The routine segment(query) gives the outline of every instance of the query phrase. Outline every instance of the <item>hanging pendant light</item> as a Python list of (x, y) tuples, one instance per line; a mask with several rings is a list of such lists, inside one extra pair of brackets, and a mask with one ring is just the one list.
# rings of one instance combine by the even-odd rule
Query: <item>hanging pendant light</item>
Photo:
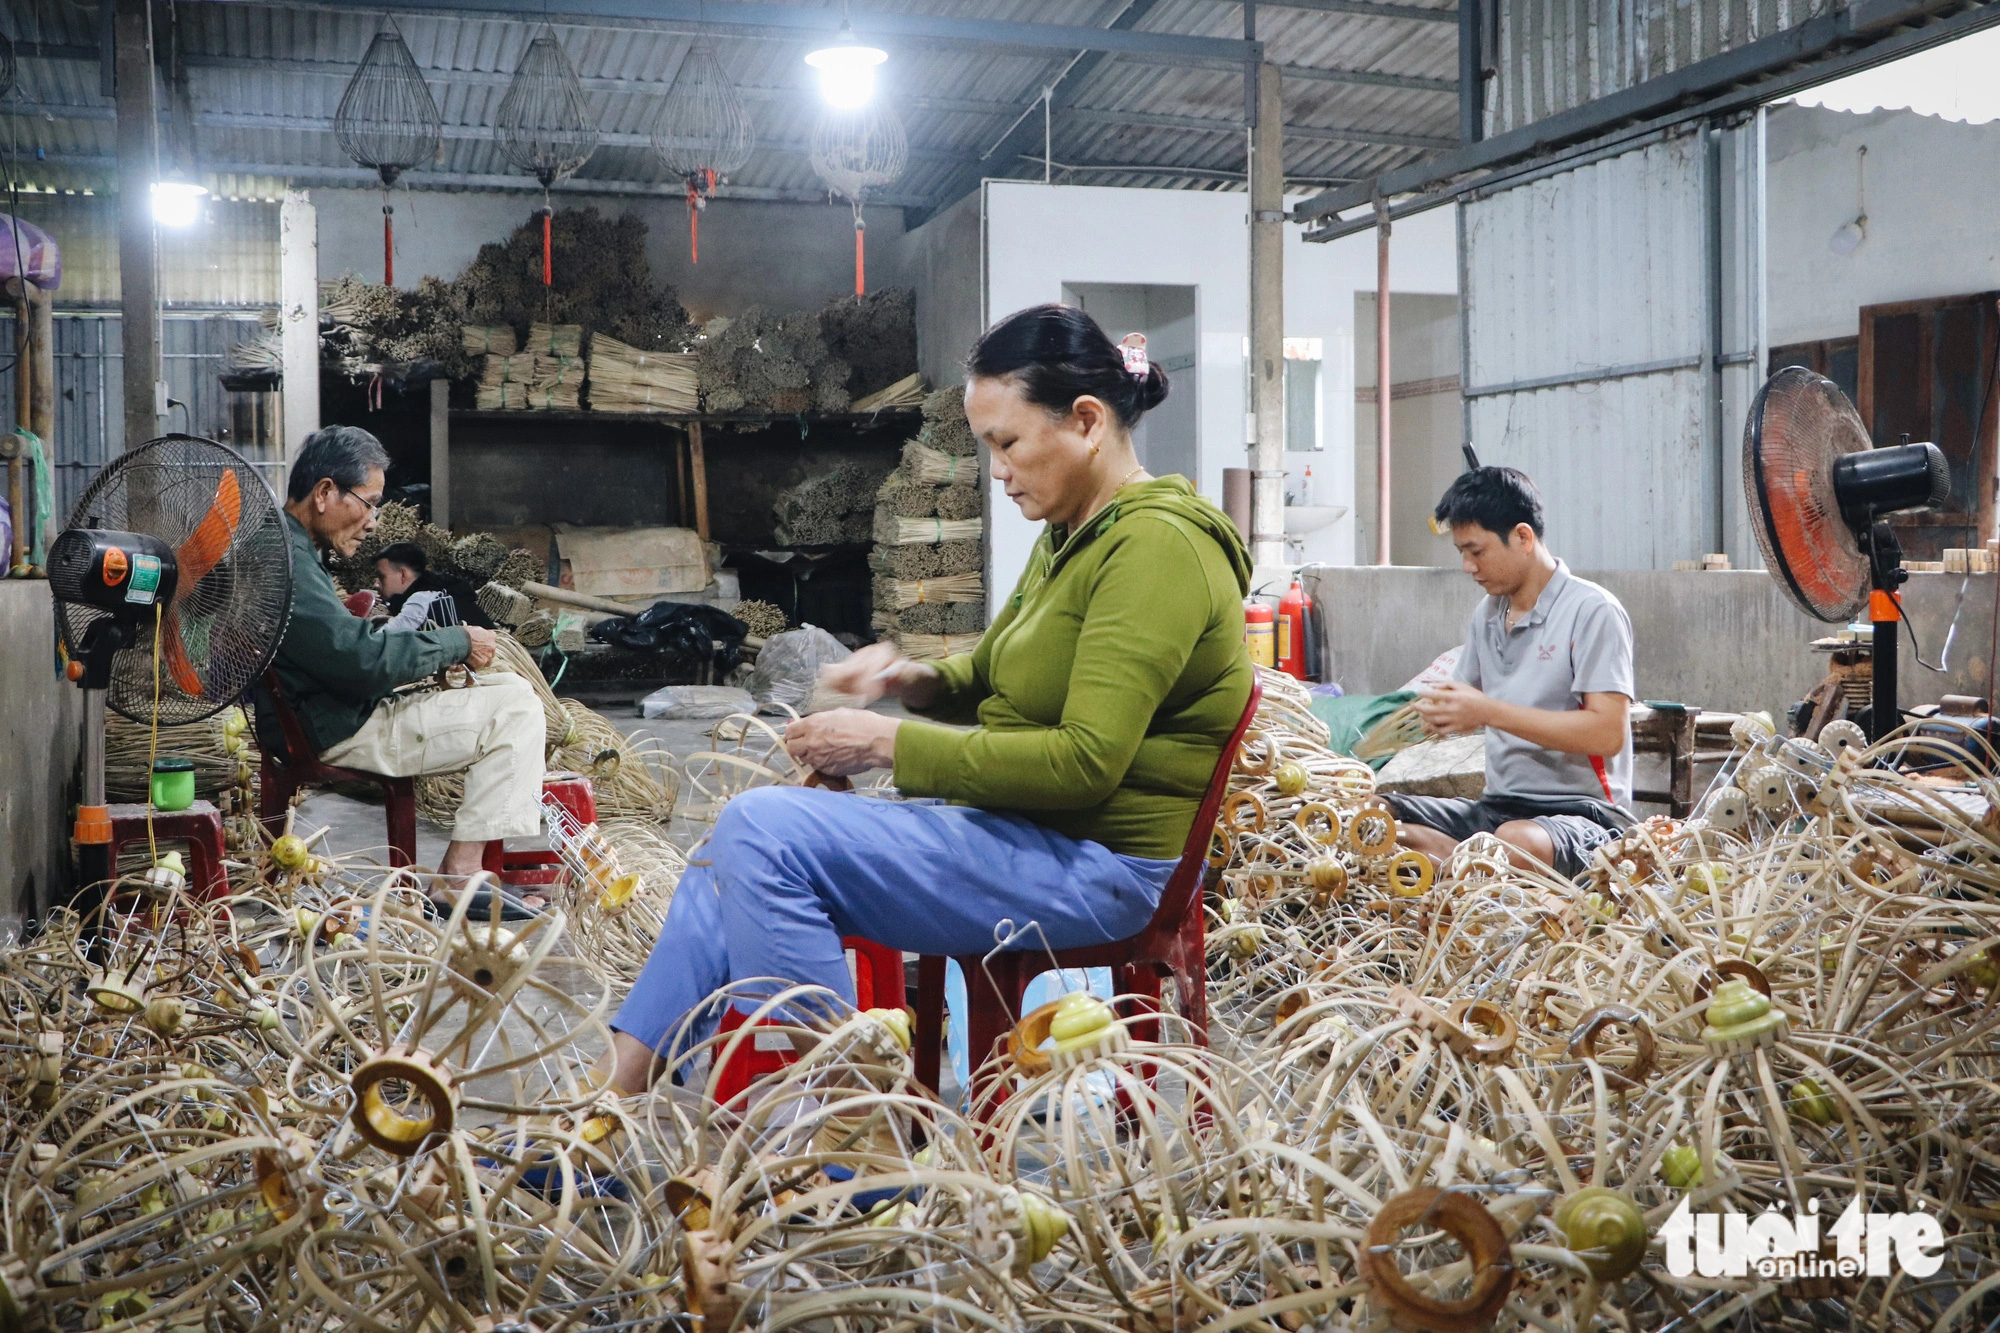
[(652, 146), (667, 170), (685, 181), (690, 221), (691, 259), (698, 263), (698, 219), (719, 182), (742, 166), (751, 151), (751, 128), (747, 110), (722, 66), (713, 43), (704, 39), (693, 42), (662, 104), (652, 132)]
[(384, 284), (394, 285), (392, 208), (387, 192), (403, 172), (436, 157), (440, 142), (441, 118), (429, 87), (393, 20), (386, 18), (345, 90), (334, 117), (334, 132), (343, 151), (354, 161), (377, 172), (383, 191), (384, 243)]
[(865, 45), (856, 39), (850, 21), (844, 19), (833, 44), (808, 52), (805, 62), (818, 71), (821, 96), (830, 106), (844, 110), (857, 110), (873, 99), (877, 68), (887, 60), (887, 53), (881, 49)]
[(811, 165), (830, 191), (850, 201), (855, 224), (855, 293), (858, 301), (865, 293), (865, 224), (863, 214), (864, 197), (869, 190), (885, 186), (900, 178), (908, 164), (907, 136), (899, 117), (888, 106), (873, 104), (853, 110), (829, 109), (822, 114), (812, 136)]
[(543, 283), (552, 286), (551, 207), (548, 192), (555, 181), (575, 173), (595, 151), (599, 129), (586, 101), (580, 81), (551, 28), (545, 28), (528, 46), (499, 110), (499, 132), (504, 153), (513, 166), (535, 176), (544, 189), (543, 228)]

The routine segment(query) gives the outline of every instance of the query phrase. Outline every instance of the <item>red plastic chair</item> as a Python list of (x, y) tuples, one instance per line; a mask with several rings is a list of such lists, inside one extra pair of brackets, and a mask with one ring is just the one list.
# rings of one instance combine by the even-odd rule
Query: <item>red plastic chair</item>
[(380, 786), (385, 796), (389, 858), (392, 868), (415, 865), (417, 816), (413, 777), (395, 777), (326, 764), (318, 758), (294, 710), (284, 696), (275, 671), (267, 668), (264, 678), (265, 693), (278, 721), (287, 753), (282, 757), (265, 750), (260, 768), (259, 819), (273, 836), (282, 831), (287, 808), (299, 789), (341, 782), (370, 783)]
[[(1207, 1022), (1205, 938), (1202, 896), (1212, 835), (1239, 747), (1254, 718), (1261, 699), (1261, 686), (1254, 681), (1244, 712), (1221, 753), (1189, 833), (1178, 866), (1164, 888), (1153, 918), (1141, 932), (1124, 940), (1054, 951), (1055, 964), (1063, 969), (1101, 967), (1113, 968), (1114, 993), (1145, 996), (1158, 1008), (1163, 977), (1173, 978), (1180, 1014), (1204, 1045)], [(958, 958), (966, 982), (970, 1065), (976, 1070), (1020, 1016), (1021, 999), (1032, 979), (1051, 968), (1048, 950), (1028, 949)], [(944, 1026), (945, 956), (924, 956), (919, 963), (915, 1064), (917, 1079), (932, 1090), (938, 1089)]]
[[(726, 1042), (716, 1047), (717, 1058), (725, 1060), (715, 1076), (716, 1103), (726, 1106), (736, 1102), (751, 1083), (794, 1062), (797, 1057), (789, 1038), (781, 1035), (769, 1042), (754, 1035), (732, 1047)], [(843, 947), (854, 952), (855, 1009), (904, 1008), (905, 990), (901, 953), (859, 937), (843, 937)], [(751, 1021), (733, 1006), (727, 1008), (719, 1024), (719, 1033), (725, 1037)], [(770, 1020), (764, 1020), (762, 1026), (777, 1026)]]

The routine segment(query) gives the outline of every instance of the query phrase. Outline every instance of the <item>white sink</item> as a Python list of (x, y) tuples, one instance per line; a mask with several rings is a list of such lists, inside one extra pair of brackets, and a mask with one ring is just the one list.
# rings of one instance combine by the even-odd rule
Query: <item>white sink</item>
[(1312, 532), (1329, 525), (1348, 513), (1346, 506), (1303, 506), (1287, 505), (1284, 510), (1284, 530), (1286, 534), (1303, 534)]

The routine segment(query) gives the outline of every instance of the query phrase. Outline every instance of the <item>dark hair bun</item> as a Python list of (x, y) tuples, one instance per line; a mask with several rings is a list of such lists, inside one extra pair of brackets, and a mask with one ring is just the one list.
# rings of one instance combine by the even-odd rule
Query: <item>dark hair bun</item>
[(974, 378), (1011, 378), (1020, 384), (1027, 399), (1053, 413), (1068, 414), (1079, 397), (1094, 396), (1109, 405), (1127, 429), (1167, 397), (1169, 378), (1157, 364), (1150, 364), (1143, 378), (1126, 369), (1123, 353), (1091, 316), (1078, 308), (1052, 303), (1019, 310), (993, 325), (977, 342), (967, 362), (967, 372)]

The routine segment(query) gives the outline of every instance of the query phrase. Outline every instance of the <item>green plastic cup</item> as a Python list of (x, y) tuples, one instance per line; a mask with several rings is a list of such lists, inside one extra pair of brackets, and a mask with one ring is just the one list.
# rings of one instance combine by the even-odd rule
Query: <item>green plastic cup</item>
[(194, 763), (191, 759), (176, 757), (157, 758), (153, 765), (150, 787), (151, 802), (156, 811), (171, 812), (187, 809), (195, 800)]

